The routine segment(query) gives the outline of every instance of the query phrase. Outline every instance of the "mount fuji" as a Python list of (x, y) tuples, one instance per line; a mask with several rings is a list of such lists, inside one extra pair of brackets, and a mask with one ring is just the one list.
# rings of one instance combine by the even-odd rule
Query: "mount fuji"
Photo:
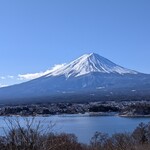
[(73, 61), (72, 62), (61, 67), (55, 70), (51, 71), (47, 74), (39, 78), (20, 84), (2, 88), (0, 90), (0, 103), (10, 102), (13, 103), (17, 102), (21, 103), (36, 102), (66, 102), (64, 101), (71, 102), (81, 102), (105, 100), (136, 100), (140, 99), (142, 100), (146, 99), (150, 99), (150, 74), (145, 74), (132, 70), (122, 67), (95, 53), (86, 54)]
[(47, 77), (52, 76), (56, 76), (63, 75), (67, 78), (72, 77), (76, 77), (84, 75), (91, 73), (97, 72), (100, 73), (110, 73), (127, 74), (137, 74), (138, 72), (127, 69), (117, 65), (116, 64), (101, 56), (97, 54), (93, 53), (89, 54), (86, 54), (80, 57), (67, 65), (66, 65), (63, 67), (48, 74)]

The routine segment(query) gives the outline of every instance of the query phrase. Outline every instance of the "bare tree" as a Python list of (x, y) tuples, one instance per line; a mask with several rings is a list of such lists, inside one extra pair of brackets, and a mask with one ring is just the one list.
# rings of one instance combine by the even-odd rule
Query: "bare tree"
[(6, 126), (7, 124), (7, 129), (5, 128), (3, 129), (5, 134), (3, 140), (0, 140), (0, 147), (2, 147), (1, 150), (61, 150), (83, 150), (82, 145), (77, 142), (77, 138), (75, 135), (71, 134), (55, 134), (52, 132), (52, 128), (56, 125), (50, 122), (49, 123), (46, 127), (45, 127), (41, 121), (36, 121), (36, 119), (34, 118), (21, 118), (22, 119), (21, 121), (19, 116), (15, 118), (6, 118), (4, 119)]

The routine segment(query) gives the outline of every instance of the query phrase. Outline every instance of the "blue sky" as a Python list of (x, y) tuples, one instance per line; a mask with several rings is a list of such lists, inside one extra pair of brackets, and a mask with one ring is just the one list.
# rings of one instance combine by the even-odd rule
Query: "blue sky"
[(1, 0), (0, 3), (0, 85), (8, 85), (25, 81), (19, 78), (19, 74), (24, 75), (32, 73), (37, 73), (48, 70), (57, 64), (67, 63), (85, 53), (95, 52), (111, 60), (116, 63), (128, 68), (140, 71), (146, 73), (150, 73), (150, 1), (148, 0), (104, 0), (12, 0)]

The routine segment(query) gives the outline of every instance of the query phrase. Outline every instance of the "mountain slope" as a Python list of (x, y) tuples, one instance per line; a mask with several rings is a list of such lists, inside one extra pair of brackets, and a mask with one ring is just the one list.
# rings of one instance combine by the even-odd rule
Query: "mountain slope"
[(56, 70), (48, 74), (47, 77), (51, 76), (55, 76), (64, 75), (68, 78), (71, 77), (76, 77), (87, 74), (93, 72), (106, 73), (110, 73), (127, 74), (137, 74), (138, 72), (127, 69), (117, 65), (116, 64), (101, 56), (97, 54), (93, 53), (89, 54), (86, 54), (84, 55), (72, 62), (67, 65), (63, 66), (63, 67)]
[[(89, 100), (100, 100), (104, 97), (111, 97), (115, 97), (115, 101), (117, 96), (125, 95), (126, 97), (130, 96), (137, 97), (137, 96), (145, 98), (150, 96), (150, 75), (140, 73), (120, 66), (97, 54), (91, 53), (93, 54), (86, 54), (66, 65), (58, 69), (53, 71), (46, 75), (28, 82), (17, 85), (12, 86), (3, 88), (0, 89), (0, 103), (7, 102), (12, 102), (16, 101), (25, 102), (31, 101), (33, 102), (46, 100), (44, 101), (64, 101), (68, 99), (68, 101), (78, 101), (84, 94), (84, 99), (80, 99), (85, 101), (93, 95)], [(77, 99), (76, 98), (77, 95), (81, 95)]]

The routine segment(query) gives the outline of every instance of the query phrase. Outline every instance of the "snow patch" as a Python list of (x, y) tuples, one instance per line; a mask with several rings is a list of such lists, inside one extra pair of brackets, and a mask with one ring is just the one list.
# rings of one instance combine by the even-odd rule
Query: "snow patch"
[(98, 87), (95, 89), (100, 90), (106, 88), (104, 87)]
[(132, 92), (136, 92), (136, 90), (132, 90)]

